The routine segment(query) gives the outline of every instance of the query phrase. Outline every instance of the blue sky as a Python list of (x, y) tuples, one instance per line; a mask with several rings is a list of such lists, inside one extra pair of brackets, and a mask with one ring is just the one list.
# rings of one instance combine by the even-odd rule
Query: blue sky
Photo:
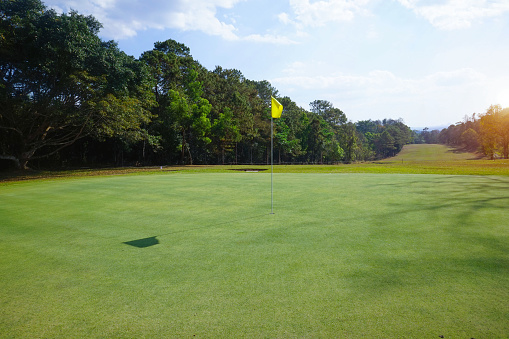
[(173, 39), (189, 47), (194, 58), (211, 71), (217, 66), (239, 69), (247, 79), (268, 80), (279, 92), (280, 96), (288, 96), (300, 106), (309, 110), (309, 103), (317, 99), (328, 100), (343, 111), (351, 121), (388, 118), (401, 119), (411, 127), (431, 127), (453, 124), (474, 113), (484, 113), (491, 103), (509, 107), (509, 0), (259, 0), (46, 0), (46, 5), (62, 13), (74, 9), (81, 13), (94, 15), (104, 26), (100, 34), (104, 40), (116, 40), (123, 51), (136, 57), (153, 48), (154, 42)]

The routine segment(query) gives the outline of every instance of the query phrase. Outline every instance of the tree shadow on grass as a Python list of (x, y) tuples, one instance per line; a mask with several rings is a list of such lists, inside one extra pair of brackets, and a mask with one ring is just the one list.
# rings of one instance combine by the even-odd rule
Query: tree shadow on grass
[(470, 154), (473, 156), (467, 160), (476, 160), (487, 159), (485, 155), (479, 152), (475, 149), (470, 149), (466, 147), (465, 147), (455, 146), (457, 147), (452, 147), (446, 152), (448, 153), (461, 154)]

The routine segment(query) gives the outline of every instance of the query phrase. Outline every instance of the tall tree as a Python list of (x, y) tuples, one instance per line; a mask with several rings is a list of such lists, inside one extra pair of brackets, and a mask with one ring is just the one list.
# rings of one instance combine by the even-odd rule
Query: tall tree
[(481, 146), (485, 155), (489, 157), (492, 161), (494, 159), (496, 151), (498, 146), (500, 133), (500, 114), (502, 110), (501, 105), (491, 105), (488, 109), (485, 114), (481, 116), (480, 123), (480, 130)]
[(267, 150), (268, 141), (270, 140), (270, 125), (267, 121), (267, 117), (268, 107), (259, 95), (255, 82), (247, 80), (239, 70), (233, 69), (227, 69), (217, 66), (208, 76), (204, 85), (205, 97), (210, 100), (212, 107), (212, 119), (219, 119), (220, 114), (226, 114), (226, 109), (230, 110), (240, 134), (238, 142), (236, 142), (234, 148), (226, 148), (227, 152), (235, 153), (236, 162), (239, 154), (245, 162), (252, 158), (254, 152), (260, 153), (260, 150)]
[(396, 149), (395, 144), (395, 140), (394, 138), (388, 130), (384, 130), (375, 141), (375, 146), (378, 154), (379, 154), (383, 157), (389, 157), (395, 155)]
[(54, 154), (85, 136), (93, 135), (99, 137), (121, 136), (131, 140), (139, 140), (143, 138), (142, 124), (150, 120), (151, 115), (148, 109), (152, 102), (144, 66), (120, 51), (115, 43), (101, 41), (97, 34), (101, 26), (93, 17), (81, 15), (75, 12), (59, 15), (54, 10), (47, 10), (39, 0), (12, 0), (0, 2), (0, 25), (3, 39), (0, 51), (0, 129), (2, 133), (0, 140), (0, 158), (12, 160), (20, 168), (26, 168), (29, 161)]
[(303, 134), (306, 127), (307, 116), (306, 111), (299, 107), (288, 97), (284, 97), (277, 100), (283, 105), (285, 111), (281, 118), (274, 121), (275, 145), (279, 152), (279, 161), (283, 157), (284, 161), (290, 161), (299, 157), (304, 153), (302, 149)]
[(466, 150), (473, 151), (477, 150), (479, 146), (479, 136), (477, 132), (473, 129), (472, 128), (468, 128), (465, 132), (462, 133), (460, 139), (463, 146)]
[(170, 39), (163, 42), (155, 42), (153, 50), (143, 53), (141, 60), (147, 64), (154, 81), (153, 91), (158, 104), (154, 111), (157, 117), (153, 125), (154, 131), (159, 134), (163, 145), (170, 154), (180, 153), (180, 162), (192, 164), (194, 158), (193, 154), (199, 153), (211, 140), (209, 136), (211, 127), (210, 114), (212, 107), (208, 100), (203, 97), (203, 84), (199, 79), (199, 71), (202, 66), (192, 58), (189, 48), (182, 44)]
[(501, 147), (503, 154), (504, 159), (509, 159), (509, 108), (506, 108), (500, 111), (500, 123), (498, 133), (500, 140)]
[(214, 121), (212, 128), (213, 135), (217, 140), (216, 144), (220, 146), (221, 159), (221, 163), (224, 164), (225, 162), (225, 155), (226, 151), (232, 151), (236, 143), (241, 140), (241, 135), (238, 127), (233, 117), (232, 111), (228, 108), (226, 108), (224, 113), (220, 113), (219, 118)]
[(356, 160), (356, 151), (358, 144), (358, 139), (355, 124), (349, 122), (341, 125), (340, 137), (342, 149), (344, 150), (343, 154), (344, 162), (349, 163)]
[(327, 122), (333, 126), (339, 126), (347, 122), (346, 115), (339, 109), (334, 107), (333, 104), (325, 100), (316, 100), (310, 103), (311, 111), (312, 112), (320, 116)]

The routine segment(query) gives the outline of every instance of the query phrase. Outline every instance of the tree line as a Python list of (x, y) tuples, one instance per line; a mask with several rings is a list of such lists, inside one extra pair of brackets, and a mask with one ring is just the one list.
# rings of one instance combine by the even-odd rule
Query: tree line
[(98, 35), (101, 25), (95, 18), (74, 12), (59, 14), (48, 8), (39, 0), (8, 0), (0, 2), (0, 167), (40, 168), (109, 165), (140, 165), (266, 163), (270, 161), (270, 97), (275, 96), (284, 107), (283, 116), (274, 122), (274, 158), (276, 163), (331, 163), (378, 159), (396, 155), (405, 144), (412, 142), (415, 135), (401, 119), (367, 120), (354, 123), (348, 120), (344, 112), (326, 100), (316, 100), (310, 103), (310, 110), (300, 107), (287, 96), (283, 96), (267, 81), (247, 80), (239, 70), (217, 67), (209, 71), (193, 58), (188, 47), (172, 39), (155, 43), (153, 49), (145, 52), (137, 59), (124, 53), (114, 41), (102, 41)]
[(502, 109), (501, 105), (491, 105), (484, 113), (480, 114), (474, 113), (470, 116), (466, 115), (463, 121), (449, 127), (440, 131), (434, 131), (434, 139), (435, 143), (440, 143), (463, 148), (468, 151), (479, 152), (488, 158), (492, 160), (499, 158), (509, 159), (509, 108)]

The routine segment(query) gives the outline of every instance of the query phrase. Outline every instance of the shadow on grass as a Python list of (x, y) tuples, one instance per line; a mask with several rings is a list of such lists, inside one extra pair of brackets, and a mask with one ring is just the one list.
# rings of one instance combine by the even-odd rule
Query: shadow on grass
[(153, 236), (153, 237), (144, 238), (130, 241), (124, 242), (124, 244), (140, 248), (144, 248), (152, 246), (159, 244), (159, 239), (158, 241), (157, 236)]
[(475, 149), (470, 149), (465, 147), (455, 146), (457, 147), (452, 147), (446, 152), (448, 153), (461, 154), (471, 154), (473, 157), (466, 159), (469, 160), (477, 160), (486, 159), (486, 156)]
[(206, 228), (222, 226), (227, 224), (236, 223), (247, 220), (259, 218), (267, 215), (265, 214), (259, 215), (248, 217), (231, 220), (215, 224), (197, 227), (189, 228), (184, 230), (176, 231), (165, 233), (150, 237), (124, 242), (122, 243), (124, 244), (132, 246), (139, 248), (144, 248), (153, 246), (159, 244), (158, 236), (163, 236), (172, 234), (183, 233)]

